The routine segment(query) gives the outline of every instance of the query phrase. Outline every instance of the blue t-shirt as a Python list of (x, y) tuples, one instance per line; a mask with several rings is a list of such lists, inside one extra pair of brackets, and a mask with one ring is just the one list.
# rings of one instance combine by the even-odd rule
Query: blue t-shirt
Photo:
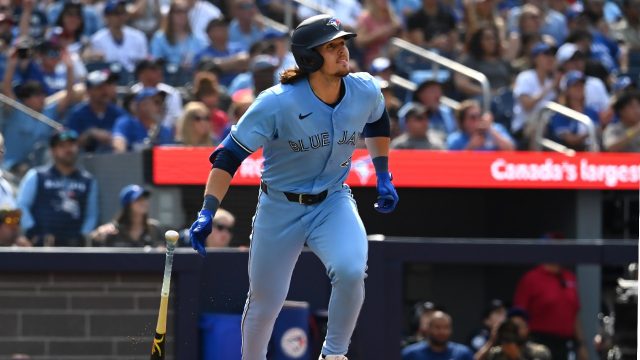
[(191, 66), (196, 55), (206, 46), (206, 42), (192, 34), (190, 36), (183, 40), (174, 44), (170, 44), (164, 32), (165, 31), (158, 30), (153, 36), (150, 43), (150, 52), (154, 58), (164, 58), (168, 63), (176, 65), (186, 65)]
[(12, 80), (12, 85), (14, 88), (30, 80), (36, 81), (42, 84), (43, 87), (46, 94), (50, 95), (56, 92), (52, 90), (46, 80), (46, 76), (41, 66), (34, 61), (30, 61), (24, 69), (16, 68), (16, 71)]
[(246, 34), (241, 31), (239, 23), (235, 18), (229, 23), (229, 42), (240, 44), (242, 46), (243, 50), (248, 51), (253, 44), (262, 40), (264, 36), (266, 29), (262, 30), (255, 25), (252, 25), (250, 33)]
[(268, 185), (276, 190), (300, 193), (318, 193), (343, 183), (347, 177), (359, 134), (363, 131), (365, 125), (379, 120), (384, 110), (384, 99), (377, 81), (367, 73), (352, 73), (343, 78), (346, 93), (336, 106), (332, 107), (321, 101), (314, 93), (307, 79), (303, 79), (291, 84), (279, 84), (263, 91), (252, 104), (236, 125), (233, 126), (230, 135), (223, 142), (223, 146), (241, 158), (263, 146), (264, 166), (262, 178)]
[[(20, 163), (27, 162), (29, 157), (36, 149), (43, 154), (47, 152), (49, 138), (53, 133), (53, 129), (47, 125), (18, 110), (14, 110), (3, 113), (0, 120), (0, 128), (5, 140), (5, 146), (6, 150), (2, 167), (8, 170)], [(46, 107), (41, 113), (54, 120), (58, 120), (57, 104), (54, 103)], [(42, 159), (34, 159), (36, 162)]]
[(68, 128), (75, 130), (79, 135), (91, 128), (97, 128), (112, 131), (117, 119), (121, 116), (125, 114), (124, 110), (118, 106), (113, 104), (108, 104), (105, 113), (98, 115), (92, 110), (88, 102), (84, 102), (76, 105), (71, 110), (68, 120)]
[[(245, 51), (241, 44), (233, 43), (229, 42), (225, 50), (221, 51), (210, 46), (203, 49), (195, 56), (194, 63), (194, 67), (204, 58), (227, 58), (242, 52)], [(219, 79), (220, 83), (228, 87), (231, 83), (238, 73), (234, 72), (226, 72), (221, 75)]]
[(448, 341), (446, 350), (442, 352), (436, 352), (432, 350), (427, 342), (422, 341), (405, 347), (402, 351), (402, 360), (473, 360), (473, 355), (469, 349), (464, 345)]
[[(118, 136), (126, 139), (128, 151), (137, 150), (145, 147), (145, 141), (149, 136), (148, 130), (144, 126), (138, 119), (130, 115), (126, 114), (118, 118), (113, 129), (113, 136), (116, 137)], [(174, 143), (172, 130), (160, 124), (159, 132), (154, 145), (165, 145)]]
[[(555, 141), (560, 143), (564, 143), (560, 137), (563, 133), (580, 134), (586, 134), (587, 130), (586, 126), (561, 114), (555, 114), (550, 121), (548, 127), (550, 138)], [(582, 113), (588, 116), (593, 122), (596, 127), (599, 123), (599, 117), (598, 112), (589, 107), (585, 107)]]
[[(447, 137), (447, 150), (464, 150), (468, 144), (470, 140), (470, 136), (466, 133), (462, 131), (458, 130)], [(482, 147), (473, 150), (488, 151), (499, 150), (499, 149), (495, 140), (492, 136), (488, 134)], [(492, 128), (504, 137), (509, 138), (513, 143), (513, 139), (507, 130), (500, 124), (493, 123)]]

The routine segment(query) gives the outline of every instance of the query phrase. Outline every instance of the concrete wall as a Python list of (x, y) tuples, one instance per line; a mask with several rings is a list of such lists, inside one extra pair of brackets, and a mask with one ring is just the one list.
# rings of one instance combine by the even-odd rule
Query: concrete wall
[[(107, 274), (99, 273), (89, 274), (67, 273), (1, 273), (0, 278), (0, 360), (11, 360), (11, 354), (22, 353), (30, 355), (33, 360), (47, 359), (64, 360), (122, 360), (148, 360), (155, 327), (160, 298), (160, 283), (157, 274)], [(169, 335), (166, 352), (172, 355), (173, 339)], [(173, 327), (173, 312), (170, 310), (168, 329)], [(166, 358), (173, 359), (173, 355)]]

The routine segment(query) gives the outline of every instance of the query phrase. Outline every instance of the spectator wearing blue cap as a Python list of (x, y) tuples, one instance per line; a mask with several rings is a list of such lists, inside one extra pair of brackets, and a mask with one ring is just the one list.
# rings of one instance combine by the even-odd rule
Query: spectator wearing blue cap
[(72, 109), (67, 122), (69, 128), (80, 134), (79, 140), (79, 144), (82, 149), (87, 152), (107, 152), (111, 151), (112, 136), (112, 131), (117, 118), (125, 114), (125, 111), (115, 103), (110, 95), (118, 77), (106, 70), (98, 70), (90, 73), (85, 81), (88, 96), (87, 100), (76, 105)]
[(78, 136), (74, 130), (64, 130), (51, 136), (49, 143), (53, 164), (28, 170), (20, 185), (17, 201), (22, 213), (21, 226), (29, 239), (35, 246), (85, 246), (85, 238), (96, 226), (98, 215), (98, 193), (96, 179), (88, 172), (77, 167), (77, 160), (79, 151), (77, 142)]
[[(588, 116), (591, 120), (599, 133), (599, 116), (597, 111), (586, 104), (585, 85), (586, 77), (583, 73), (574, 70), (566, 73), (563, 77), (560, 84), (560, 92), (559, 103), (571, 109)], [(551, 119), (548, 126), (548, 130), (551, 139), (574, 150), (584, 151), (589, 144), (587, 140), (589, 134), (586, 126), (568, 117), (561, 114), (554, 114)]]
[(194, 64), (198, 64), (206, 60), (212, 60), (221, 72), (219, 79), (221, 84), (228, 87), (237, 75), (247, 70), (249, 62), (249, 56), (246, 50), (241, 44), (229, 41), (229, 25), (224, 19), (212, 19), (206, 27), (206, 33), (209, 43), (209, 45), (199, 52), (195, 57)]
[(187, 15), (189, 9), (186, 3), (181, 1), (174, 1), (170, 6), (166, 21), (163, 25), (161, 30), (156, 31), (151, 40), (150, 47), (151, 55), (155, 58), (160, 58), (165, 59), (168, 64), (178, 67), (184, 70), (191, 70), (193, 66), (194, 58), (200, 51), (206, 47), (205, 40), (197, 37), (192, 32), (189, 23)]
[(119, 195), (121, 208), (115, 217), (113, 221), (100, 226), (90, 234), (90, 245), (95, 246), (122, 247), (141, 247), (150, 246), (155, 247), (163, 245), (163, 234), (162, 229), (158, 221), (149, 217), (149, 212), (150, 206), (149, 199), (151, 195), (150, 191), (137, 184), (131, 184), (122, 188)]
[(126, 25), (128, 18), (126, 7), (126, 2), (123, 0), (110, 0), (105, 4), (104, 13), (107, 27), (100, 30), (91, 37), (90, 44), (90, 48), (85, 55), (88, 61), (96, 60), (105, 61), (111, 63), (118, 63), (122, 65), (126, 71), (133, 72), (135, 66), (138, 61), (148, 56), (148, 50), (147, 39), (144, 33)]
[(527, 148), (528, 144), (527, 137), (525, 134), (525, 127), (533, 120), (532, 117), (537, 115), (538, 111), (544, 107), (547, 102), (555, 100), (557, 96), (556, 90), (559, 86), (560, 76), (554, 73), (555, 69), (555, 49), (546, 43), (540, 42), (532, 47), (530, 55), (534, 66), (533, 69), (526, 70), (518, 74), (516, 78), (513, 90), (513, 94), (515, 101), (511, 126), (511, 132), (518, 142), (518, 147), (522, 149)]
[(120, 153), (139, 150), (156, 145), (170, 144), (174, 143), (173, 134), (172, 130), (162, 124), (162, 119), (164, 115), (164, 102), (166, 93), (156, 88), (144, 88), (133, 96), (133, 106), (134, 114), (121, 116), (117, 121), (113, 129), (113, 146), (114, 152)]

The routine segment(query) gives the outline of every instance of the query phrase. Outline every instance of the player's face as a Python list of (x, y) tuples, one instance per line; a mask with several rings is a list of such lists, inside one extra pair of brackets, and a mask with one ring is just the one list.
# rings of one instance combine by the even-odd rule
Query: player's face
[(317, 48), (317, 51), (323, 56), (324, 62), (320, 71), (328, 75), (343, 77), (349, 74), (349, 51), (346, 45), (346, 42), (344, 38), (339, 38), (322, 45)]

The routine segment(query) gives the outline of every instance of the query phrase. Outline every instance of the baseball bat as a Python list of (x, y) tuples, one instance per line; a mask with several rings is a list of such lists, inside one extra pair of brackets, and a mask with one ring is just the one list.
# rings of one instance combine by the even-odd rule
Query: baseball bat
[(176, 243), (180, 235), (175, 230), (170, 230), (165, 233), (166, 247), (166, 252), (164, 274), (161, 292), (161, 298), (157, 322), (156, 329), (151, 351), (150, 360), (161, 360), (165, 359), (165, 347), (166, 327), (168, 306), (170, 290), (170, 285), (173, 260), (173, 255)]

